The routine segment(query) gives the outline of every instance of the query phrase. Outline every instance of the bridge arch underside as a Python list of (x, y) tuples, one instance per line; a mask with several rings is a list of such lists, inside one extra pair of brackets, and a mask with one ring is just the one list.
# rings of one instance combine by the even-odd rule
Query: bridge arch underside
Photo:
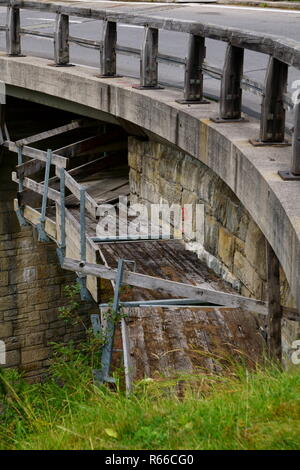
[(214, 124), (208, 117), (218, 114), (217, 104), (213, 103), (189, 106), (175, 103), (180, 93), (173, 89), (155, 90), (136, 90), (131, 87), (137, 81), (124, 77), (99, 79), (94, 69), (77, 66), (62, 68), (51, 67), (45, 59), (29, 57), (8, 57), (3, 54), (0, 58), (0, 80), (6, 83), (9, 92), (29, 94), (36, 100), (43, 100), (55, 106), (61, 107), (68, 102), (81, 114), (87, 114), (96, 118), (134, 126), (133, 134), (137, 133), (136, 126), (149, 136), (154, 136), (173, 146), (202, 162), (224, 181), (242, 203), (273, 248), (285, 273), (296, 305), (300, 308), (300, 190), (300, 183), (281, 181), (277, 171), (289, 168), (291, 151), (289, 147), (252, 147), (248, 140), (257, 137), (259, 132), (259, 122), (251, 118), (246, 122), (223, 124)]
[[(215, 124), (208, 118), (218, 114), (217, 103), (188, 106), (175, 103), (180, 93), (175, 90), (137, 90), (132, 88), (135, 80), (128, 78), (98, 79), (92, 69), (76, 66), (68, 68), (57, 68), (49, 66), (47, 60), (29, 57), (17, 58), (0, 55), (0, 80), (6, 83), (7, 94), (122, 126), (129, 136), (129, 157), (131, 193), (136, 195), (137, 200), (156, 201), (142, 193), (141, 187), (137, 189), (137, 180), (144, 177), (150, 185), (152, 179), (161, 178), (161, 184), (165, 184), (161, 169), (164, 165), (170, 175), (186, 165), (186, 179), (190, 171), (191, 188), (196, 175), (204, 175), (216, 189), (217, 197), (221, 197), (224, 191), (231, 205), (251, 219), (253, 237), (251, 244), (257, 243), (256, 264), (258, 271), (262, 265), (264, 238), (271, 244), (279, 260), (284, 273), (282, 277), (284, 289), (283, 302), (300, 309), (300, 265), (298, 261), (300, 253), (300, 182), (283, 182), (278, 175), (278, 171), (290, 167), (290, 148), (267, 147), (253, 148), (248, 140), (257, 137), (259, 130), (259, 123), (250, 117), (248, 122), (224, 124)], [(221, 238), (225, 259), (228, 254), (229, 263), (239, 251), (232, 248), (231, 235), (239, 241), (232, 227), (227, 227), (224, 219), (218, 235), (218, 244)], [(216, 251), (208, 262), (222, 261), (216, 268), (228, 280), (241, 280), (240, 274)], [(265, 272), (261, 272), (261, 287), (256, 291), (245, 284), (241, 294), (264, 298), (264, 282)], [(153, 170), (151, 160), (160, 160), (162, 166)], [(164, 199), (172, 203), (172, 196), (165, 194)], [(207, 251), (213, 252), (212, 247), (207, 246)], [(237, 274), (230, 279), (233, 270)]]

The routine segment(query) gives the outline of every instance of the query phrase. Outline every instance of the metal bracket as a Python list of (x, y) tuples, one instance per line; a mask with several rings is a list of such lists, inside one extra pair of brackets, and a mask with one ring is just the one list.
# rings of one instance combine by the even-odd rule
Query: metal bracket
[(163, 87), (158, 85), (154, 86), (143, 86), (136, 84), (131, 86), (133, 87), (132, 88), (140, 90), (161, 90), (165, 88)]
[(92, 299), (92, 298), (86, 286), (86, 276), (80, 277), (82, 276), (78, 276), (77, 279), (78, 284), (79, 282), (80, 288), (80, 292), (81, 300), (86, 301), (91, 301)]
[(211, 121), (218, 124), (225, 123), (233, 123), (244, 122), (248, 122), (248, 120), (243, 117), (235, 119), (231, 119), (231, 118), (226, 119), (219, 117), (210, 117), (210, 121)]
[(210, 104), (210, 102), (209, 101), (204, 99), (196, 100), (191, 100), (179, 99), (174, 101), (176, 102), (176, 103), (189, 105), (204, 104)]
[(49, 242), (51, 241), (49, 237), (47, 235), (44, 228), (44, 223), (40, 222), (40, 223), (36, 225), (36, 227), (38, 234), (38, 241), (41, 242)]
[(112, 352), (115, 332), (115, 319), (114, 317), (117, 313), (119, 309), (119, 293), (122, 282), (125, 262), (133, 262), (130, 260), (119, 259), (114, 291), (114, 298), (112, 308), (112, 315), (107, 321), (107, 325), (106, 329), (107, 339), (104, 345), (102, 350), (101, 365), (101, 370), (96, 374), (97, 380), (100, 383), (108, 382), (111, 383), (111, 377), (109, 376), (111, 361)]
[(21, 209), (19, 208), (17, 209), (15, 209), (15, 211), (18, 221), (21, 227), (22, 226), (27, 226), (29, 225), (26, 221), (24, 217)]
[(69, 63), (65, 64), (62, 64), (48, 63), (47, 65), (50, 67), (73, 67), (76, 65), (74, 64)]
[(93, 314), (91, 315), (90, 315), (92, 326), (93, 331), (95, 335), (101, 333), (102, 329), (101, 322), (100, 323), (100, 318), (99, 314)]
[(105, 78), (109, 79), (118, 78), (123, 78), (123, 75), (116, 74), (114, 75), (107, 75), (95, 74), (97, 75), (93, 75), (97, 78), (105, 79)]
[(250, 138), (249, 143), (255, 147), (266, 147), (270, 146), (279, 147), (284, 147), (291, 146), (291, 143), (287, 142), (289, 141), (277, 142), (265, 142), (261, 141), (258, 139), (251, 139)]
[(278, 171), (279, 176), (284, 180), (287, 181), (300, 181), (300, 175), (293, 174), (290, 170), (281, 170), (283, 171)]
[(63, 264), (65, 256), (65, 249), (61, 247), (57, 247), (56, 250), (57, 255), (61, 266), (63, 266)]

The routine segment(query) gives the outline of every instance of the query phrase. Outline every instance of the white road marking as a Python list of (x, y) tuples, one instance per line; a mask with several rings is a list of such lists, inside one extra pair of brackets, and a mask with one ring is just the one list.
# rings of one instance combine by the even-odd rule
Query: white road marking
[(144, 29), (144, 26), (137, 25), (133, 25), (129, 24), (118, 23), (118, 26), (126, 28), (140, 28)]
[(226, 5), (208, 4), (202, 3), (204, 4), (196, 3), (185, 3), (184, 5), (192, 7), (196, 7), (201, 8), (201, 7), (208, 8), (230, 9), (238, 10), (251, 11), (258, 11), (264, 13), (264, 12), (268, 13), (270, 12), (277, 13), (281, 13), (296, 14), (300, 16), (300, 10), (290, 10), (284, 9), (268, 8), (254, 7), (242, 6)]
[[(51, 22), (55, 22), (55, 21), (54, 17), (53, 19), (46, 18), (34, 17), (35, 18), (31, 17), (24, 18), (27, 20), (36, 20), (34, 21), (38, 20)], [(77, 20), (69, 20), (69, 23), (80, 24), (84, 22), (85, 21)]]

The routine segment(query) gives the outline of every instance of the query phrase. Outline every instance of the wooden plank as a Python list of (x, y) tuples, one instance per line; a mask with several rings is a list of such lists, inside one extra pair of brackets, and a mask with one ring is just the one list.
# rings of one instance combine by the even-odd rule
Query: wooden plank
[(46, 131), (33, 135), (17, 141), (15, 143), (19, 146), (25, 146), (29, 144), (47, 139), (78, 128), (82, 127), (82, 125), (84, 121), (82, 120), (75, 120), (63, 126), (62, 126)]
[(132, 392), (133, 384), (133, 380), (132, 367), (130, 349), (131, 351), (130, 344), (130, 340), (129, 329), (127, 324), (125, 318), (121, 318), (121, 333), (122, 339), (123, 357), (125, 377), (126, 391), (126, 395), (128, 395)]
[(120, 154), (120, 151), (115, 153), (111, 153), (105, 156), (101, 156), (101, 157), (72, 169), (67, 172), (73, 177), (82, 176), (85, 178), (95, 174), (95, 173), (105, 169), (113, 167), (117, 165), (121, 165), (123, 162), (127, 164), (127, 153), (125, 152)]
[[(198, 298), (205, 302), (241, 308), (248, 311), (267, 315), (267, 307), (265, 302), (241, 296), (203, 288), (198, 286), (172, 281), (151, 276), (128, 271), (124, 271), (123, 283), (139, 287), (156, 290), (159, 289), (172, 294), (188, 298)], [(64, 262), (64, 268), (74, 271), (114, 280), (116, 275), (116, 269), (109, 268), (104, 266), (85, 263), (71, 259), (66, 258)]]
[[(82, 186), (76, 182), (72, 176), (66, 172), (65, 177), (65, 184), (66, 186), (79, 201), (80, 199), (80, 190)], [(96, 218), (98, 206), (96, 202), (87, 192), (86, 194), (85, 201), (85, 205), (86, 209), (92, 216), (92, 217)]]
[[(45, 162), (47, 161), (47, 152), (41, 150), (26, 146), (22, 146), (22, 154), (25, 156)], [(68, 159), (62, 156), (53, 153), (51, 163), (56, 166), (60, 168), (67, 168), (68, 164)], [(18, 147), (14, 142), (10, 141), (7, 141), (3, 143), (4, 148), (5, 147), (12, 152), (18, 152)]]
[[(25, 205), (23, 209), (23, 212), (24, 218), (34, 225), (39, 225), (41, 216), (40, 212), (33, 208), (29, 206)], [(46, 217), (45, 222), (45, 231), (50, 237), (56, 241), (57, 240), (57, 236), (56, 223), (52, 220), (50, 218)]]
[[(23, 186), (41, 195), (43, 195), (44, 191), (44, 185), (26, 177), (23, 180)], [(60, 201), (60, 193), (52, 188), (48, 188), (48, 197), (49, 199), (59, 203)], [(12, 172), (12, 179), (15, 183), (19, 183), (16, 172)]]
[(271, 358), (281, 362), (282, 358), (282, 338), (281, 329), (282, 311), (280, 303), (280, 293), (279, 262), (277, 257), (268, 241), (266, 239), (266, 253), (267, 275), (267, 284), (268, 306), (268, 339), (267, 337), (268, 345), (268, 351)]
[(53, 151), (54, 153), (70, 158), (78, 156), (97, 151), (107, 151), (117, 146), (117, 148), (123, 148), (126, 141), (126, 147), (127, 145), (127, 137), (119, 131), (113, 131), (106, 134), (97, 135), (90, 137), (84, 139), (73, 143)]
[[(66, 209), (66, 256), (70, 256), (70, 253), (73, 257), (80, 258), (80, 224), (75, 218), (70, 211)], [(100, 299), (100, 281), (98, 277), (87, 275), (87, 279), (86, 286), (92, 297), (98, 303)], [(87, 237), (86, 240), (86, 246), (87, 260), (90, 262), (95, 263), (99, 262), (99, 253), (96, 245)]]
[(26, 176), (29, 176), (38, 172), (44, 169), (45, 169), (45, 162), (44, 162), (40, 160), (32, 159), (20, 165), (16, 165), (16, 171), (18, 178), (22, 178)]

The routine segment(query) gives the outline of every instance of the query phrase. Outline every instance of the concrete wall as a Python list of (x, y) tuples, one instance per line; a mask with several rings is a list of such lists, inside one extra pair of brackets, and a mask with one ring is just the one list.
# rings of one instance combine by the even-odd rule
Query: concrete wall
[[(243, 295), (260, 299), (266, 300), (266, 273), (265, 250), (265, 237), (246, 209), (228, 186), (210, 169), (198, 160), (167, 145), (153, 141), (144, 142), (130, 136), (129, 141), (129, 157), (131, 198), (132, 202), (180, 204), (180, 205), (201, 203), (205, 204), (205, 221), (204, 244), (194, 243), (187, 243), (187, 247), (196, 252), (201, 259), (219, 275), (227, 281)], [(292, 341), (300, 335), (300, 329), (297, 323), (284, 321), (284, 349), (288, 351)], [(281, 269), (281, 297), (282, 305), (295, 307), (295, 303), (285, 276)]]
[[(18, 367), (30, 381), (35, 381), (40, 379), (48, 366), (51, 349), (49, 342), (65, 342), (71, 339), (78, 341), (84, 337), (81, 325), (70, 326), (58, 317), (59, 313), (58, 308), (69, 304), (63, 293), (64, 286), (75, 283), (75, 275), (61, 270), (56, 254), (56, 246), (52, 243), (38, 243), (35, 231), (29, 226), (21, 229), (13, 209), (13, 199), (16, 195), (16, 187), (11, 181), (11, 172), (15, 162), (3, 154), (0, 158), (0, 340), (5, 342), (7, 353), (6, 367)], [(96, 312), (95, 306), (84, 302), (80, 309), (83, 315)]]

